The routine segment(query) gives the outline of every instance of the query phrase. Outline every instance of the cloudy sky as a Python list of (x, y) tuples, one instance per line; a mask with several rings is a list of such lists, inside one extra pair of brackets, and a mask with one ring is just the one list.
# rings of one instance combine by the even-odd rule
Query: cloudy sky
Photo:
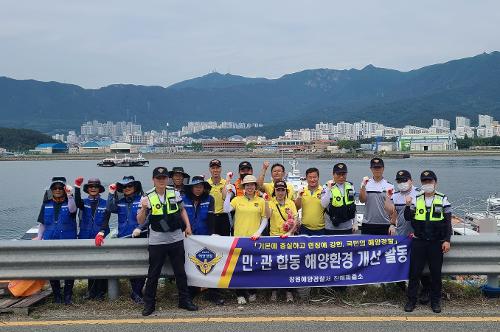
[(173, 83), (206, 74), (212, 71), (254, 77), (277, 78), (284, 74), (312, 68), (328, 68), (337, 69), (362, 68), (367, 64), (406, 71), (428, 65), (500, 49), (500, 1), (434, 0), (405, 1), (399, 0), (334, 1), (296, 0), (256, 0), (248, 1), (226, 0), (132, 1), (124, 0), (46, 1), (0, 0), (0, 75), (20, 79), (54, 80), (94, 88), (116, 83), (168, 86)]

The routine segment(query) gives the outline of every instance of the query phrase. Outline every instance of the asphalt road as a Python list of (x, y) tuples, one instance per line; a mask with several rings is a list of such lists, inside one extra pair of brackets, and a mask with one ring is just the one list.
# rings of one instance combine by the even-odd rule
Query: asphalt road
[[(435, 322), (411, 321), (402, 320), (386, 322), (376, 321), (366, 321), (362, 322), (356, 321), (349, 322), (329, 321), (315, 321), (299, 320), (292, 322), (260, 322), (252, 317), (246, 317), (245, 321), (235, 323), (221, 322), (201, 322), (197, 321), (189, 322), (165, 322), (165, 319), (135, 320), (128, 320), (111, 324), (86, 323), (80, 324), (76, 321), (72, 322), (68, 320), (69, 325), (52, 325), (44, 326), (27, 324), (18, 326), (4, 326), (5, 322), (0, 322), (0, 331), (52, 331), (70, 331), (85, 332), (89, 331), (126, 332), (139, 331), (143, 332), (164, 331), (188, 331), (192, 332), (203, 331), (226, 331), (230, 332), (247, 330), (256, 332), (291, 331), (309, 330), (317, 332), (324, 331), (354, 331), (358, 332), (369, 331), (395, 331), (399, 332), (404, 331), (424, 332), (435, 331), (450, 331), (457, 332), (464, 331), (469, 332), (473, 330), (480, 331), (500, 331), (500, 317), (497, 317), (496, 322), (483, 321), (467, 322), (465, 317), (461, 322), (460, 318), (448, 318), (443, 316), (444, 320)], [(372, 317), (376, 320), (386, 317)], [(371, 317), (363, 317), (362, 319), (367, 320)], [(309, 319), (311, 317), (303, 317)]]

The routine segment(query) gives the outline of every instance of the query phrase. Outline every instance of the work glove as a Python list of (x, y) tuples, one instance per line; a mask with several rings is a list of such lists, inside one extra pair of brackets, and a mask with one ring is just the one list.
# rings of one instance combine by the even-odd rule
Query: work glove
[(99, 247), (103, 245), (104, 243), (104, 233), (100, 232), (96, 235), (95, 240), (95, 246)]
[(305, 189), (306, 188), (302, 187), (299, 189), (298, 195), (299, 193), (299, 197), (302, 197), (304, 195)]
[(332, 180), (328, 180), (326, 184), (329, 189), (331, 189), (334, 183), (334, 181)]
[(253, 234), (250, 238), (252, 241), (255, 241), (259, 239), (261, 235), (261, 234), (257, 232)]
[(355, 233), (357, 232), (359, 228), (358, 225), (358, 223), (355, 219), (352, 226), (352, 232)]
[(141, 233), (141, 229), (137, 228), (133, 230), (132, 235), (133, 238), (139, 237)]
[(147, 196), (142, 196), (140, 200), (140, 203), (141, 207), (146, 209), (149, 208), (149, 200)]
[(396, 235), (396, 226), (394, 225), (390, 225), (389, 229), (388, 234), (392, 236)]
[(394, 192), (394, 188), (389, 188), (388, 190), (387, 188), (386, 194), (387, 198), (390, 198), (388, 199), (392, 198)]
[(270, 199), (270, 197), (267, 193), (263, 193), (262, 198), (263, 196), (263, 198), (267, 203)]
[(116, 191), (117, 187), (116, 183), (112, 183), (114, 184), (110, 184), (108, 188), (109, 194), (113, 195)]
[(412, 197), (410, 196), (406, 196), (405, 199), (405, 204), (408, 206), (410, 206), (412, 202)]
[(80, 176), (81, 177), (76, 178), (74, 182), (76, 188), (80, 188), (84, 180), (84, 178)]
[(361, 184), (361, 188), (365, 188), (368, 182), (369, 182), (369, 178), (370, 177), (366, 176), (364, 177), (363, 178)]
[(70, 185), (65, 185), (64, 189), (67, 195), (70, 196), (71, 196), (73, 191), (73, 187), (69, 186)]
[(233, 172), (228, 172), (226, 175), (226, 179), (229, 180), (231, 180), (233, 177)]

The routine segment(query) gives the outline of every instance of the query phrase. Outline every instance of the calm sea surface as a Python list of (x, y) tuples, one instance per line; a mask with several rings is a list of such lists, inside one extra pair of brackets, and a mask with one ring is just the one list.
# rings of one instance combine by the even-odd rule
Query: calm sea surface
[[(99, 177), (105, 186), (120, 179), (125, 175), (132, 175), (142, 182), (145, 189), (151, 188), (151, 173), (154, 167), (164, 166), (170, 169), (174, 166), (182, 166), (190, 176), (204, 174), (209, 177), (208, 166), (208, 159), (184, 159), (180, 160), (152, 160), (150, 167), (134, 168), (101, 168), (96, 166), (96, 161), (4, 161), (0, 162), (0, 239), (18, 238), (28, 229), (35, 225), (45, 189), (52, 176), (65, 176), (71, 186), (76, 176)], [(470, 209), (486, 209), (485, 199), (492, 193), (500, 192), (500, 157), (472, 157), (454, 158), (444, 157), (442, 158), (416, 158), (397, 160), (386, 160), (385, 177), (394, 183), (396, 170), (407, 169), (416, 179), (424, 168), (434, 170), (438, 177), (439, 190), (447, 194), (457, 213)], [(348, 178), (358, 188), (363, 176), (371, 175), (368, 160), (346, 160), (349, 171)], [(308, 167), (317, 167), (320, 171), (321, 183), (330, 179), (333, 164), (342, 160), (305, 160), (299, 160), (299, 167), (303, 174)], [(230, 159), (221, 159), (223, 167), (223, 176), (228, 171), (237, 172), (237, 165), (242, 160)], [(250, 159), (257, 176), (264, 159)], [(269, 159), (271, 163), (281, 162), (281, 158)], [(290, 168), (288, 163), (285, 159), (285, 167)]]

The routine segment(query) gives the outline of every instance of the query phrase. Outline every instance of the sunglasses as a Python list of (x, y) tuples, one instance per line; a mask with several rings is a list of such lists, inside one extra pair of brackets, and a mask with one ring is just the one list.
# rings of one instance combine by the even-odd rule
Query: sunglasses
[(52, 190), (64, 190), (64, 187), (60, 186), (56, 186), (52, 187)]
[(133, 184), (128, 184), (123, 186), (125, 188), (132, 188), (136, 186)]
[(97, 185), (88, 185), (88, 188), (91, 189), (96, 189), (100, 187)]
[(279, 191), (286, 191), (286, 189), (284, 188), (277, 188), (274, 190)]

